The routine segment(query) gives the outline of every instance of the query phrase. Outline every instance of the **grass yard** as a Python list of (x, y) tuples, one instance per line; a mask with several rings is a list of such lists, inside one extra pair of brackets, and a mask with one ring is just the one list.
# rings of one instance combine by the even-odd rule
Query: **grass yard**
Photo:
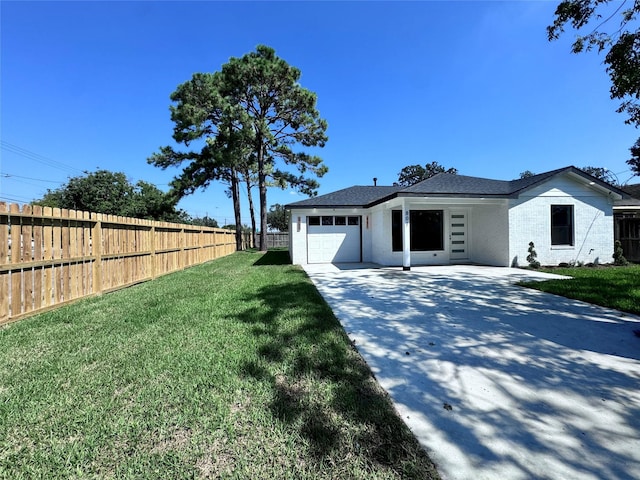
[(607, 267), (591, 268), (587, 267), (571, 268), (556, 268), (549, 270), (542, 270), (551, 273), (574, 277), (569, 280), (549, 280), (541, 282), (522, 282), (521, 285), (547, 292), (635, 314), (640, 315), (640, 264), (626, 267)]
[(21, 479), (115, 478), (122, 479), (239, 478), (246, 479), (439, 478), (431, 462), (400, 418), (326, 305), (301, 269), (286, 264), (286, 252), (242, 252), (143, 284), (26, 319), (0, 329), (0, 478)]

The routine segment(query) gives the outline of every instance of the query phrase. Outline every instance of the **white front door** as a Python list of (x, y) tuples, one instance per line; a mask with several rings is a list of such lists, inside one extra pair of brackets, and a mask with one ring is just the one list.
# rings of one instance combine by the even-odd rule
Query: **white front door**
[(468, 210), (452, 210), (450, 214), (449, 233), (450, 231), (450, 259), (453, 261), (468, 260), (468, 231), (467, 233), (468, 214)]

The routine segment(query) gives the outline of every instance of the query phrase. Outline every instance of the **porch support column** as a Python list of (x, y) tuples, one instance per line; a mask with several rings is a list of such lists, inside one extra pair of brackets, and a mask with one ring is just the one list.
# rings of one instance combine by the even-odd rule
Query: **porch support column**
[(410, 241), (410, 212), (408, 208), (406, 199), (403, 198), (402, 203), (403, 232), (403, 270), (406, 271), (410, 270), (411, 266)]

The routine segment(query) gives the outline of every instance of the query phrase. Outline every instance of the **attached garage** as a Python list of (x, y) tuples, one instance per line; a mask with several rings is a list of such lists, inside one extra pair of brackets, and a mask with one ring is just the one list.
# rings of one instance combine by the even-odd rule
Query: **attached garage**
[(346, 263), (362, 261), (361, 232), (361, 216), (307, 216), (307, 263)]

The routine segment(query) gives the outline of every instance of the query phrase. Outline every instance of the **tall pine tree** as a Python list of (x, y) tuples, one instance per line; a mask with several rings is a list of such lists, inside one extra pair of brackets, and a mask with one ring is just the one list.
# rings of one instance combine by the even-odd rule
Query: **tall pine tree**
[[(316, 95), (299, 85), (300, 71), (275, 55), (275, 51), (270, 47), (258, 46), (256, 51), (239, 58), (231, 58), (220, 71), (212, 74), (196, 73), (191, 80), (179, 86), (172, 96), (171, 117), (175, 124), (173, 139), (188, 146), (193, 142), (205, 140), (205, 144), (200, 151), (178, 152), (171, 147), (165, 147), (149, 158), (149, 162), (162, 168), (188, 163), (181, 174), (171, 183), (178, 195), (188, 194), (198, 188), (205, 188), (214, 180), (228, 181), (234, 200), (234, 209), (239, 217), (239, 196), (237, 186), (240, 178), (247, 179), (257, 176), (260, 201), (260, 250), (266, 250), (267, 212), (267, 183), (283, 188), (291, 187), (309, 195), (315, 195), (319, 185), (316, 179), (305, 177), (306, 172), (321, 178), (327, 170), (320, 157), (293, 150), (294, 146), (323, 147), (327, 139), (326, 133), (327, 123), (320, 117), (316, 107)], [(286, 171), (285, 165), (295, 166), (299, 174)], [(237, 230), (242, 223), (236, 218)]]

